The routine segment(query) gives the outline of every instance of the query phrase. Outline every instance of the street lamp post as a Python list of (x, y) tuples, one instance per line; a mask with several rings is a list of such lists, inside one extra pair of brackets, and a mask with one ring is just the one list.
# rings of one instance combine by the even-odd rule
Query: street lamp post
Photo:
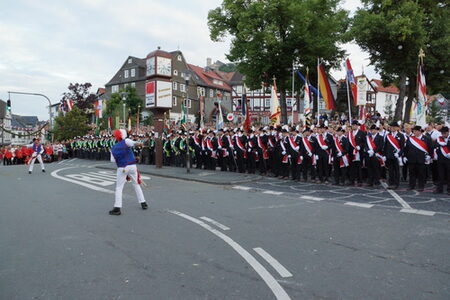
[(123, 125), (125, 129), (126, 127), (126, 122), (125, 118), (126, 118), (125, 112), (126, 106), (126, 102), (127, 92), (121, 92), (121, 94), (123, 102)]
[[(187, 145), (186, 162), (186, 169), (187, 173), (190, 173), (190, 162), (191, 164), (190, 158), (190, 154), (189, 143), (190, 137), (189, 130), (187, 130), (186, 147)], [(190, 78), (190, 74), (188, 72), (185, 77), (185, 82), (186, 86), (185, 90), (186, 96), (186, 106), (187, 112), (186, 116), (188, 122), (189, 119), (189, 114), (188, 95), (188, 91)]]

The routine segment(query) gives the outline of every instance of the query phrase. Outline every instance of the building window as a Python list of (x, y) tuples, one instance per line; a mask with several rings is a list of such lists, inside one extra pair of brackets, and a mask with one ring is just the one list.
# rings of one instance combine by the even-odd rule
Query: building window
[(270, 108), (270, 98), (265, 98), (265, 107)]
[(128, 61), (129, 64), (132, 63), (132, 58), (129, 58)]
[(119, 90), (119, 86), (117, 85), (113, 85), (112, 88), (112, 93), (117, 93)]
[(185, 92), (186, 91), (185, 84), (180, 84), (180, 90), (181, 92)]
[(213, 83), (217, 85), (223, 85), (223, 81), (217, 80), (218, 79), (213, 79)]
[(287, 107), (291, 107), (292, 105), (292, 98), (286, 98), (286, 105)]
[(213, 98), (214, 96), (214, 90), (212, 89), (210, 89), (209, 93), (209, 97)]
[(191, 99), (184, 99), (183, 102), (184, 100), (185, 107), (190, 108), (191, 108), (192, 103)]
[(125, 89), (130, 85), (126, 83), (125, 85), (124, 83), (124, 87)]
[(173, 90), (177, 90), (177, 82), (173, 82)]
[(172, 106), (175, 107), (177, 106), (177, 97), (175, 96), (173, 96), (172, 102)]
[(129, 70), (124, 70), (124, 77), (127, 78), (129, 77)]
[(236, 86), (236, 91), (238, 95), (242, 94), (243, 90), (242, 86), (240, 85), (238, 86)]
[(178, 76), (178, 70), (174, 69), (173, 74), (174, 72), (174, 76)]
[(204, 88), (200, 88), (200, 94), (201, 96), (205, 96), (206, 94), (206, 89)]
[(135, 88), (136, 87), (136, 83), (134, 82), (132, 82), (131, 85), (132, 88)]
[(135, 77), (135, 69), (133, 69), (135, 68), (131, 69), (131, 77)]
[(178, 61), (182, 61), (182, 56), (180, 55), (178, 55), (177, 58)]

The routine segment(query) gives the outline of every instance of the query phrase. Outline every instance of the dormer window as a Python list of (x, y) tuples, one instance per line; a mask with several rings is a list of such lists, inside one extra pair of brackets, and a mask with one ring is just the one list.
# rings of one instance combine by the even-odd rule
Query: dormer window
[(128, 64), (132, 63), (132, 58), (129, 58), (128, 60)]
[(176, 70), (173, 71), (174, 75), (174, 76), (178, 76), (178, 71)]
[(177, 58), (178, 61), (182, 61), (182, 56), (180, 55), (178, 55)]

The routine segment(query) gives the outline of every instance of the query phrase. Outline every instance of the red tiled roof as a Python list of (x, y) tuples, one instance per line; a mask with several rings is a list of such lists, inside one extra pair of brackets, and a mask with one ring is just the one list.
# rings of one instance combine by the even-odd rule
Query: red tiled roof
[(390, 85), (386, 87), (383, 86), (382, 81), (383, 80), (376, 79), (372, 79), (371, 82), (373, 82), (375, 86), (375, 89), (379, 92), (385, 92), (390, 93), (399, 94), (399, 90), (396, 86), (392, 85)]
[(235, 73), (236, 72), (225, 72), (217, 70), (215, 70), (215, 74), (216, 73), (224, 80), (228, 82), (230, 81)]
[[(227, 82), (217, 74), (211, 70), (205, 71), (205, 69), (201, 67), (190, 64), (188, 64), (188, 67), (196, 73), (207, 85), (220, 89), (224, 90), (231, 91), (231, 88)], [(223, 85), (219, 85), (214, 83), (213, 82), (214, 79), (222, 81), (224, 83)]]
[(104, 88), (98, 88), (97, 92), (98, 94), (102, 94), (106, 93), (106, 89)]

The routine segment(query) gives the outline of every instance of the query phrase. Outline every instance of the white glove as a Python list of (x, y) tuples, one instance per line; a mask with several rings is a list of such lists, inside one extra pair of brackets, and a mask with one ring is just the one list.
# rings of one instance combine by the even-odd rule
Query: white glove
[(232, 145), (231, 144), (230, 149), (234, 150), (234, 146)]
[(286, 155), (286, 151), (284, 151), (283, 150), (282, 155)]
[(367, 152), (369, 155), (369, 157), (372, 157), (374, 155), (374, 151), (372, 150), (368, 150)]
[(300, 160), (303, 160), (304, 159), (303, 156), (300, 156)]
[(288, 158), (291, 158), (291, 155), (288, 155)]
[(360, 146), (356, 146), (356, 149), (359, 151), (360, 150)]
[(307, 154), (309, 155), (307, 156), (312, 157), (312, 154), (310, 153)]
[(246, 151), (250, 152), (253, 150), (249, 149)]
[(222, 146), (218, 146), (218, 149), (222, 149)]
[(318, 159), (318, 155), (316, 155), (314, 156), (317, 161)]
[(446, 158), (450, 159), (450, 153), (446, 155)]
[(327, 150), (328, 148), (328, 146), (322, 146), (323, 151), (324, 150)]
[(297, 146), (297, 148), (296, 146), (294, 150), (298, 152), (299, 150), (299, 146)]
[(430, 161), (431, 160), (431, 156), (427, 155), (426, 154), (425, 159), (426, 161)]
[(386, 157), (384, 155), (382, 158), (383, 162), (386, 162)]
[(342, 153), (340, 151), (337, 155), (337, 157), (342, 157)]
[(234, 151), (234, 155), (237, 155), (237, 151)]
[(399, 157), (398, 153), (394, 153), (394, 157), (396, 158), (400, 158)]
[(408, 160), (407, 157), (404, 157), (403, 160), (404, 163), (407, 163)]

